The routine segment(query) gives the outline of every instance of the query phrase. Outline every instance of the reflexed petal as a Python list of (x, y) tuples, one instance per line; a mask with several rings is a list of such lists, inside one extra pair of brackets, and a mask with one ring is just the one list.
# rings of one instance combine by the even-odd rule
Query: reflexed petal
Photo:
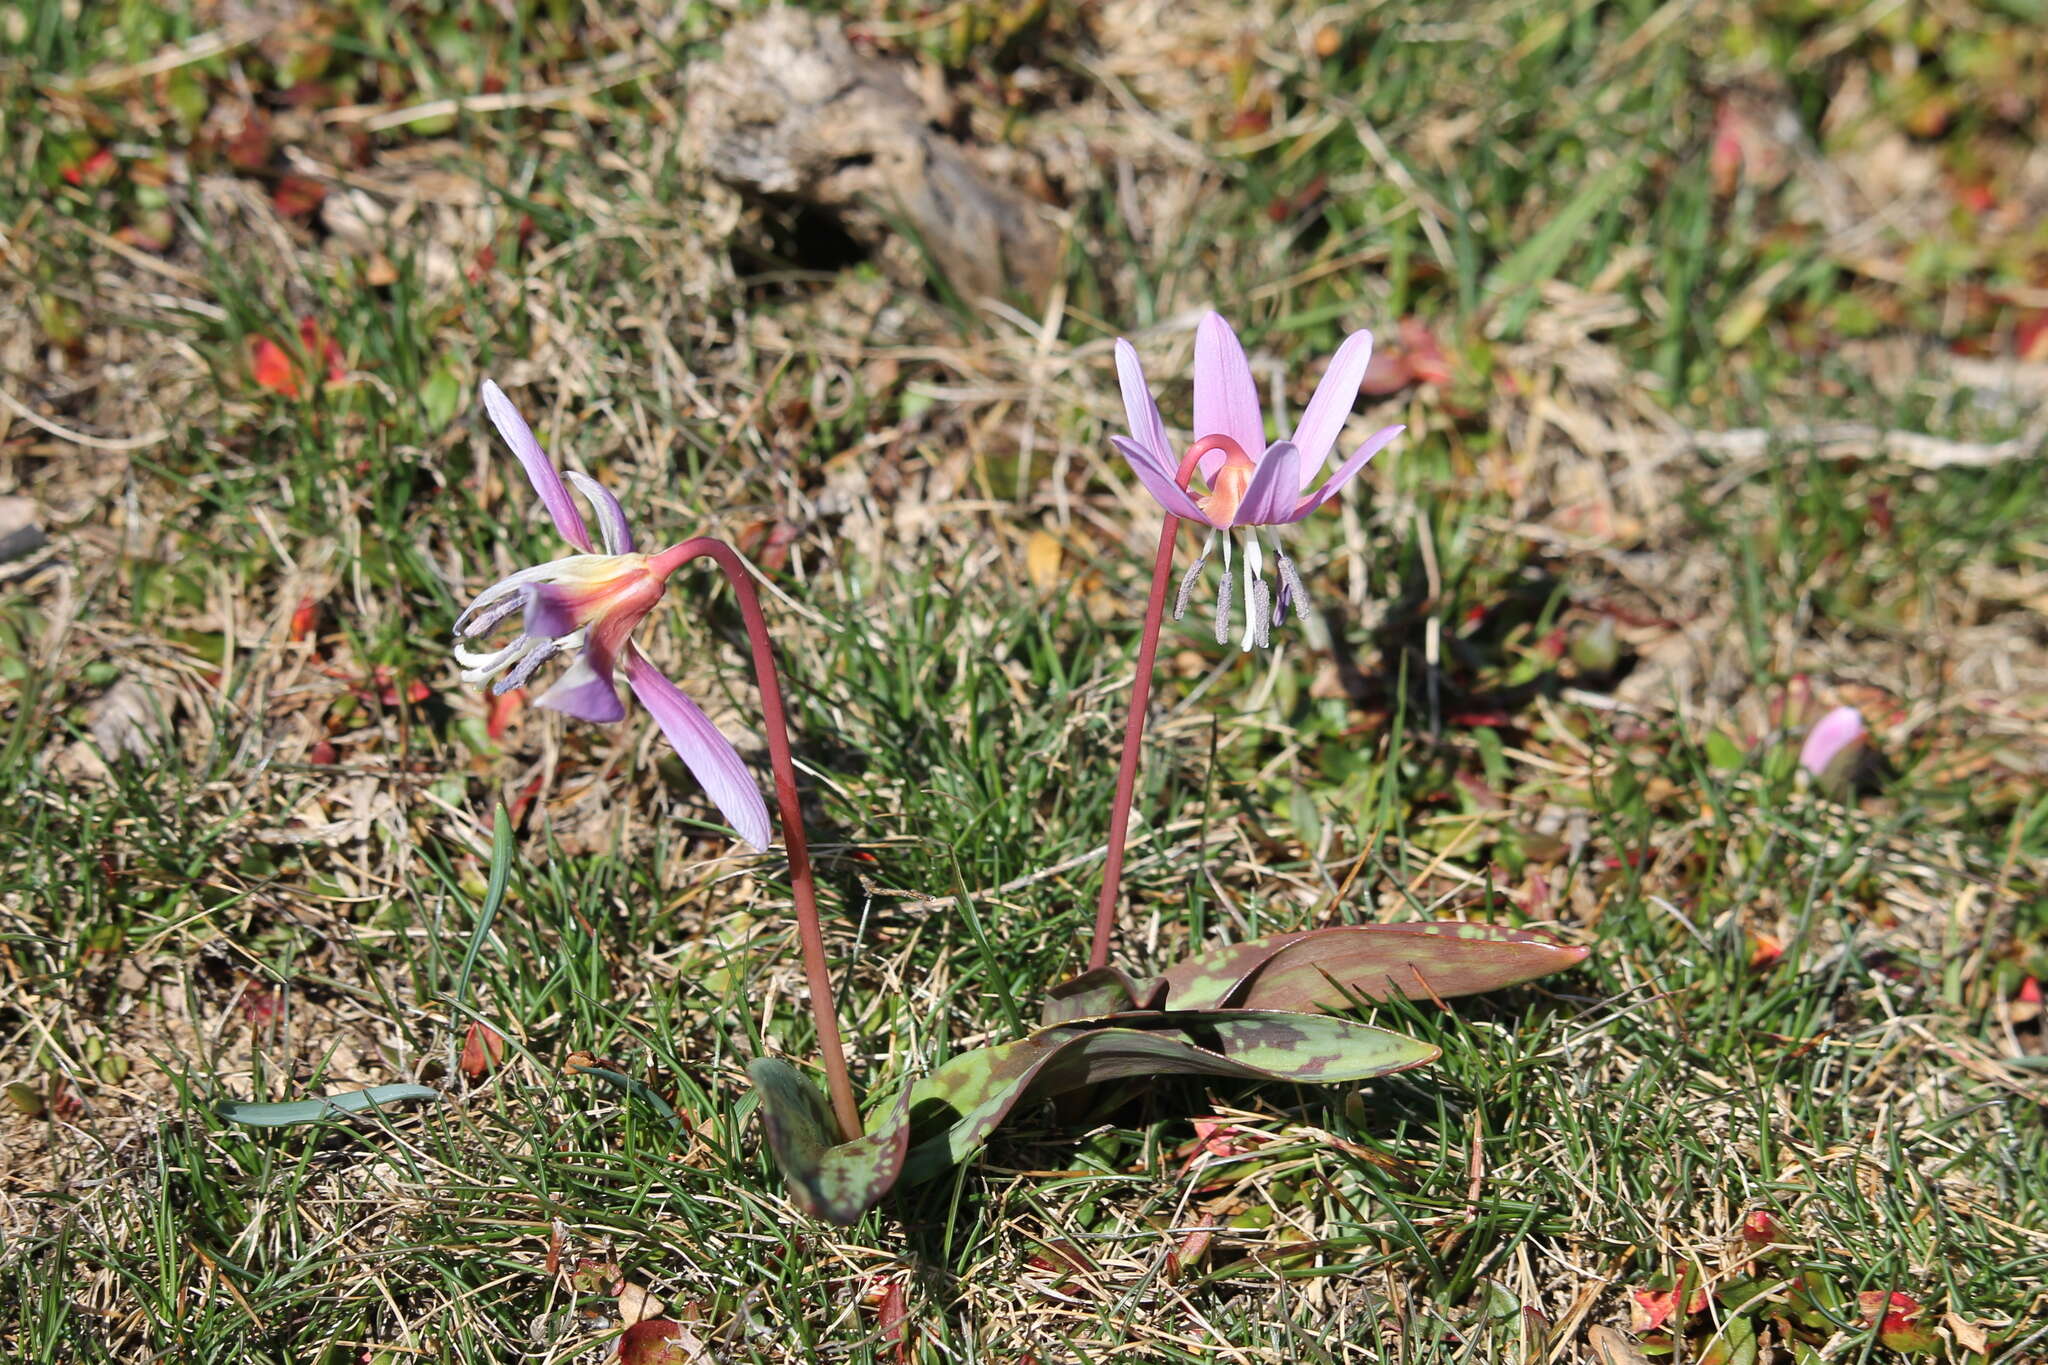
[(1319, 508), (1332, 497), (1380, 451), (1405, 429), (1403, 425), (1397, 424), (1382, 429), (1362, 444), (1337, 471), (1333, 473), (1316, 494), (1304, 500), (1298, 510), (1284, 520), (1288, 522), (1298, 522)]
[(1299, 500), (1302, 477), (1303, 452), (1291, 442), (1279, 442), (1270, 448), (1256, 466), (1232, 523), (1236, 526), (1272, 524), (1289, 520)]
[[(1304, 480), (1322, 470), (1354, 406), (1371, 357), (1373, 342), (1371, 332), (1362, 330), (1349, 335), (1333, 357), (1296, 428), (1293, 440), (1302, 452), (1302, 473)], [(1297, 499), (1304, 490), (1296, 489)]]
[(580, 549), (589, 552), (593, 547), (584, 523), (560, 477), (529, 427), (500, 388), (488, 379), (481, 386), (487, 412), (500, 434), (516, 455), (562, 536)]
[[(1120, 338), (1115, 345), (1116, 366), (1131, 437), (1138, 446), (1162, 462), (1171, 463), (1171, 452), (1158, 406), (1150, 393), (1136, 350), (1126, 341)], [(1177, 473), (1177, 468), (1168, 467), (1169, 475)]]
[(1169, 475), (1162, 473), (1154, 460), (1135, 444), (1121, 437), (1112, 437), (1112, 443), (1126, 459), (1147, 489), (1166, 510), (1176, 516), (1206, 524), (1212, 524), (1187, 493), (1178, 486)]
[(582, 493), (597, 515), (606, 554), (619, 555), (631, 553), (637, 548), (626, 517), (616, 497), (595, 480), (575, 470), (566, 470), (563, 476)]
[(716, 806), (745, 842), (757, 849), (767, 848), (771, 835), (768, 814), (760, 789), (733, 746), (695, 704), (630, 643), (625, 650), (624, 669), (629, 685), (658, 722), (666, 737)]
[[(1255, 460), (1266, 447), (1263, 422), (1254, 379), (1241, 344), (1227, 322), (1213, 311), (1205, 315), (1198, 328), (1194, 364), (1194, 438), (1221, 434), (1231, 437)], [(1221, 451), (1204, 454), (1199, 465), (1204, 479), (1210, 478), (1226, 457)]]
[(609, 660), (596, 658), (596, 650), (586, 647), (577, 657), (575, 664), (534, 703), (540, 707), (557, 710), (576, 718), (599, 723), (613, 723), (623, 718), (625, 711), (610, 675)]

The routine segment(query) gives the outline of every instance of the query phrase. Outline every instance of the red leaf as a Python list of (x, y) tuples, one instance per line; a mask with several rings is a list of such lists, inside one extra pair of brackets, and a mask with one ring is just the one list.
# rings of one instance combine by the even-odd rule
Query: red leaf
[(2013, 350), (2022, 361), (2035, 362), (2048, 360), (2048, 310), (2032, 310), (2021, 317), (2014, 327)]
[(298, 320), (301, 340), (308, 354), (320, 358), (329, 382), (337, 382), (347, 378), (348, 366), (339, 344), (330, 336), (326, 335), (313, 315), (304, 315)]
[[(1631, 1329), (1639, 1333), (1662, 1330), (1677, 1308), (1677, 1291), (1673, 1289), (1649, 1290), (1631, 1290)], [(1685, 1309), (1687, 1315), (1700, 1313), (1706, 1308), (1706, 1296), (1703, 1290), (1695, 1289), (1691, 1295)]]
[(266, 337), (252, 339), (250, 350), (251, 368), (255, 382), (264, 389), (292, 398), (300, 397), (301, 383), (299, 372), (288, 352), (276, 342)]
[(1169, 1280), (1177, 1280), (1189, 1271), (1197, 1267), (1205, 1260), (1215, 1234), (1209, 1229), (1197, 1229), (1188, 1233), (1178, 1246), (1168, 1251), (1166, 1262), (1166, 1275)]
[(272, 1022), (280, 1016), (284, 1007), (281, 992), (250, 977), (245, 987), (241, 1002), (241, 1007), (245, 1017), (250, 1023), (259, 1027)]
[(1723, 98), (1717, 109), (1714, 134), (1709, 159), (1710, 178), (1716, 195), (1722, 197), (1730, 196), (1739, 182), (1743, 164), (1741, 117), (1733, 100)]
[(1924, 1307), (1905, 1293), (1895, 1292), (1867, 1291), (1859, 1294), (1858, 1299), (1866, 1323), (1876, 1322), (1880, 1342), (1890, 1349), (1907, 1352), (1925, 1352), (1936, 1349), (1937, 1339), (1932, 1330), (1923, 1320)]
[(102, 146), (78, 162), (62, 170), (63, 179), (74, 186), (95, 187), (108, 183), (116, 174), (117, 166), (113, 153)]
[(1764, 1210), (1754, 1210), (1746, 1217), (1741, 1229), (1741, 1237), (1752, 1246), (1765, 1247), (1779, 1244), (1786, 1240), (1783, 1228), (1769, 1212)]
[(1418, 382), (1430, 384), (1447, 384), (1453, 377), (1453, 369), (1449, 358), (1431, 330), (1418, 317), (1410, 316), (1402, 319), (1399, 325), (1400, 342), (1407, 352), (1407, 361), (1410, 371)]
[(501, 695), (493, 697), (489, 704), (486, 727), (488, 736), (494, 740), (501, 738), (513, 718), (521, 708), (525, 698), (525, 689), (514, 689)]
[(498, 1031), (478, 1021), (473, 1021), (469, 1027), (459, 1062), (460, 1069), (473, 1080), (478, 1079), (501, 1064), (505, 1053), (505, 1040)]
[(312, 637), (317, 624), (318, 603), (312, 596), (305, 596), (300, 600), (291, 617), (288, 634), (289, 641), (302, 642)]
[(239, 170), (254, 172), (263, 169), (270, 159), (271, 139), (269, 119), (259, 111), (251, 109), (240, 128), (229, 140), (223, 150), (227, 160)]
[(1752, 948), (1748, 966), (1759, 971), (1776, 963), (1783, 957), (1783, 943), (1773, 936), (1752, 930), (1749, 934)]
[(1385, 396), (1401, 391), (1416, 380), (1408, 365), (1406, 357), (1395, 348), (1376, 348), (1369, 360), (1361, 385), (1362, 392), (1372, 396)]
[(301, 175), (286, 175), (279, 182), (273, 192), (273, 204), (279, 213), (290, 218), (309, 219), (320, 206), (327, 194), (327, 187), (319, 181)]
[(323, 739), (315, 743), (308, 752), (308, 761), (314, 765), (328, 766), (336, 763), (338, 756), (335, 744)]
[(703, 1344), (682, 1323), (662, 1318), (650, 1318), (627, 1327), (618, 1340), (617, 1356), (622, 1365), (696, 1365), (709, 1359)]
[(890, 1346), (899, 1364), (909, 1360), (909, 1346), (907, 1330), (907, 1306), (904, 1283), (892, 1280), (880, 1293), (877, 1302), (877, 1318), (882, 1340)]

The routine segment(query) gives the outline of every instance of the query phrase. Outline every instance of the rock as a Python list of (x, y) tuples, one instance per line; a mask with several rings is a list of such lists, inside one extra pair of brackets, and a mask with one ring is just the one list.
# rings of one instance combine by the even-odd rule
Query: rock
[(959, 143), (928, 126), (926, 108), (898, 63), (855, 51), (836, 19), (781, 7), (729, 31), (720, 58), (696, 63), (687, 74), (687, 150), (707, 172), (744, 193), (812, 205), (834, 214), (853, 238), (872, 249), (888, 237), (897, 222), (906, 222), (950, 284), (968, 298), (999, 297), (1014, 292), (1042, 302), (1059, 274), (1059, 232), (1037, 201), (986, 176)]
[(0, 497), (0, 564), (25, 558), (46, 545), (49, 539), (39, 523), (39, 510), (33, 499), (17, 496)]

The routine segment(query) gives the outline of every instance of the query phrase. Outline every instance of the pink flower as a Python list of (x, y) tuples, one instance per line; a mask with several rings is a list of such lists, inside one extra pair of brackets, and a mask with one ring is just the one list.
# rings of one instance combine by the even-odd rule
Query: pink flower
[[(1322, 470), (1353, 408), (1372, 353), (1372, 334), (1361, 330), (1346, 338), (1332, 360), (1290, 439), (1268, 444), (1256, 386), (1243, 349), (1228, 323), (1213, 311), (1203, 317), (1197, 331), (1193, 399), (1195, 444), (1207, 447), (1197, 467), (1209, 491), (1198, 496), (1178, 486), (1179, 457), (1175, 453), (1133, 347), (1119, 339), (1115, 352), (1130, 436), (1111, 438), (1140, 480), (1169, 513), (1211, 527), (1197, 563), (1183, 579), (1173, 615), (1180, 618), (1219, 533), (1223, 536), (1224, 568), (1216, 614), (1217, 642), (1227, 642), (1232, 624), (1232, 531), (1240, 532), (1245, 561), (1243, 650), (1268, 644), (1271, 627), (1284, 622), (1290, 602), (1305, 595), (1294, 565), (1282, 550), (1278, 527), (1299, 522), (1325, 504), (1404, 428), (1394, 424), (1375, 433), (1311, 494), (1308, 484)], [(1272, 545), (1281, 584), (1276, 600), (1265, 583), (1259, 527)]]
[[(496, 428), (518, 458), (559, 531), (580, 553), (515, 572), (478, 595), (457, 619), (455, 654), (468, 683), (494, 679), (494, 696), (524, 686), (540, 667), (560, 655), (572, 655), (573, 663), (535, 703), (592, 722), (615, 723), (626, 715), (614, 678), (619, 670), (722, 814), (748, 844), (765, 849), (771, 836), (765, 802), (736, 750), (700, 710), (630, 640), (631, 631), (662, 598), (668, 578), (688, 556), (681, 545), (652, 555), (638, 553), (622, 508), (613, 495), (591, 478), (572, 470), (565, 475), (596, 513), (606, 553), (595, 554), (588, 530), (557, 470), (499, 387), (487, 380), (483, 386), (484, 405)], [(519, 634), (495, 650), (475, 650), (466, 644), (489, 634), (518, 614)]]
[(1829, 777), (1844, 754), (1860, 747), (1866, 736), (1865, 724), (1859, 712), (1854, 707), (1840, 706), (1829, 712), (1811, 728), (1802, 746), (1799, 757), (1800, 764), (1817, 779)]

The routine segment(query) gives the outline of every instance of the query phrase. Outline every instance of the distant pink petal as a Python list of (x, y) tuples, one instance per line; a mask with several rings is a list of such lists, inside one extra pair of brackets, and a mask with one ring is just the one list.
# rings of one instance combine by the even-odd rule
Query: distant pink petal
[(534, 704), (538, 706), (559, 711), (579, 719), (599, 723), (613, 723), (622, 719), (626, 712), (611, 677), (610, 660), (599, 656), (596, 650), (587, 646), (578, 655), (575, 663)]
[(1289, 521), (1299, 501), (1302, 476), (1303, 453), (1294, 443), (1282, 441), (1274, 444), (1258, 461), (1232, 523), (1236, 526), (1276, 524)]
[(625, 650), (625, 673), (630, 686), (657, 721), (673, 747), (714, 804), (746, 843), (759, 850), (768, 847), (771, 833), (767, 808), (756, 783), (735, 749), (702, 711), (630, 643)]
[(1175, 516), (1213, 525), (1186, 492), (1180, 488), (1171, 476), (1161, 471), (1155, 459), (1134, 443), (1121, 437), (1111, 437), (1112, 443), (1126, 459), (1139, 479), (1161, 505)]
[[(1323, 468), (1356, 402), (1361, 384), (1371, 360), (1373, 340), (1371, 332), (1361, 330), (1348, 336), (1330, 362), (1295, 431), (1293, 441), (1301, 449), (1303, 477), (1311, 477)], [(1304, 490), (1296, 489), (1296, 497)]]
[(1840, 706), (1831, 711), (1812, 727), (1803, 743), (1799, 758), (1800, 765), (1816, 777), (1824, 776), (1839, 755), (1865, 738), (1866, 728), (1860, 713), (1854, 707)]
[(485, 380), (481, 388), (486, 410), (501, 436), (516, 455), (562, 536), (583, 551), (590, 552), (593, 547), (586, 527), (559, 475), (528, 426), (499, 387), (493, 381)]
[[(1245, 353), (1233, 330), (1221, 316), (1211, 311), (1203, 317), (1197, 331), (1194, 367), (1194, 438), (1220, 434), (1233, 438), (1248, 455), (1255, 455), (1266, 448), (1263, 420), (1255, 384)], [(1226, 457), (1221, 451), (1205, 453), (1199, 466), (1204, 479), (1210, 479)]]
[(1299, 508), (1288, 520), (1299, 521), (1318, 509), (1338, 492), (1382, 449), (1405, 429), (1404, 425), (1397, 424), (1379, 430), (1356, 450), (1344, 464), (1334, 473), (1313, 496), (1303, 501)]
[(589, 502), (598, 518), (606, 553), (612, 555), (633, 553), (636, 547), (629, 523), (619, 502), (610, 492), (595, 480), (577, 471), (567, 470), (563, 475)]
[(1151, 395), (1136, 350), (1126, 341), (1120, 338), (1115, 345), (1116, 366), (1130, 434), (1135, 443), (1162, 461), (1171, 461), (1171, 453), (1162, 419), (1155, 401)]

